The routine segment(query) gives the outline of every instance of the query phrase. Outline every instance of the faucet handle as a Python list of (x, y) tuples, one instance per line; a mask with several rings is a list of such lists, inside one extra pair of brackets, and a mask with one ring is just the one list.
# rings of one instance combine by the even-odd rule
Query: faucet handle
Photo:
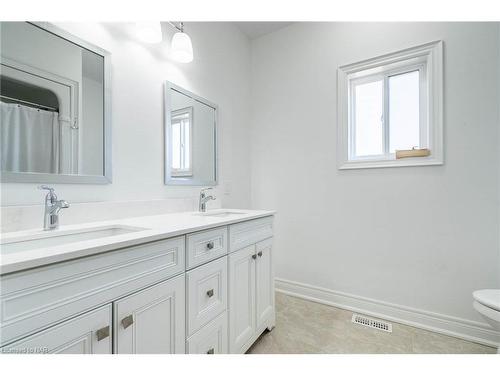
[(51, 202), (57, 200), (57, 196), (56, 196), (54, 188), (50, 187), (46, 185), (39, 185), (38, 188), (40, 190), (47, 190), (48, 192), (46, 196), (46, 199), (50, 199)]
[(70, 204), (65, 200), (61, 200), (60, 202), (59, 200), (60, 207), (63, 208), (69, 208), (70, 206)]
[(200, 192), (200, 195), (205, 196), (205, 193), (210, 190), (214, 190), (213, 189), (212, 187), (208, 187), (206, 188), (202, 188)]
[(38, 188), (40, 190), (47, 190), (52, 193), (54, 192), (54, 188), (50, 187), (46, 185), (39, 185)]

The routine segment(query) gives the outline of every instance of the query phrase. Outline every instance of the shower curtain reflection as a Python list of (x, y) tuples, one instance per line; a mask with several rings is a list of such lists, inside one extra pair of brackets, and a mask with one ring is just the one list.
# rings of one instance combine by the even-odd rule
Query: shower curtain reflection
[(1, 160), (1, 167), (2, 171), (37, 173), (59, 173), (60, 137), (60, 126), (57, 112), (42, 110), (17, 104), (0, 102)]

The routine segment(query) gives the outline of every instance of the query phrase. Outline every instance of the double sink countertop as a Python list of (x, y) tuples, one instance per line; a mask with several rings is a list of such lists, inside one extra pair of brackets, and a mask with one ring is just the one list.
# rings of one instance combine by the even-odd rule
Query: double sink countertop
[(161, 215), (135, 217), (123, 219), (62, 226), (54, 231), (46, 231), (39, 229), (11, 232), (1, 234), (0, 251), (0, 275), (74, 259), (85, 256), (93, 255), (109, 251), (173, 237), (212, 228), (273, 215), (276, 211), (224, 209), (216, 209), (205, 213), (193, 212), (186, 212)]

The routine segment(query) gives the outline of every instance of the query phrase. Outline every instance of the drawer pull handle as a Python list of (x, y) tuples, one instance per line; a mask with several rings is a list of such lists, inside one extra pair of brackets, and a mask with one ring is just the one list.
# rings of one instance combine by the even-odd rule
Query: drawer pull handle
[(134, 321), (133, 316), (134, 315), (130, 315), (128, 316), (127, 316), (121, 320), (122, 325), (124, 329), (128, 328), (129, 326), (133, 324)]
[(96, 331), (97, 341), (100, 341), (110, 336), (110, 326), (106, 326)]
[(215, 242), (211, 241), (206, 244), (206, 248), (210, 250), (214, 248), (214, 243)]
[(207, 353), (208, 354), (214, 354), (215, 353), (214, 348), (212, 348), (208, 350)]
[(260, 257), (262, 257), (263, 254), (262, 251), (260, 251), (256, 254)]
[(215, 290), (211, 289), (206, 292), (206, 293), (208, 297), (212, 297), (214, 295), (214, 291)]
[(252, 260), (253, 258), (255, 260), (257, 257), (256, 253), (255, 255), (254, 253), (252, 256)]

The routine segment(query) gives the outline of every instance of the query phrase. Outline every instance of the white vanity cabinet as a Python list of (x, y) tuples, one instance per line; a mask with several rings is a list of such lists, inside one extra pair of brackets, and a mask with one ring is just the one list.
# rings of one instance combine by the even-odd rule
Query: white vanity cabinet
[(274, 291), (274, 282), (272, 258), (272, 238), (259, 242), (255, 245), (257, 254), (256, 263), (255, 281), (256, 287), (256, 303), (255, 307), (256, 313), (256, 330), (260, 333), (267, 328), (273, 329), (275, 320)]
[[(0, 301), (1, 308), (0, 321), (0, 338), (2, 347), (47, 329), (50, 333), (50, 327), (55, 327), (85, 312), (106, 304), (115, 303), (115, 308), (131, 308), (129, 314), (158, 317), (165, 309), (164, 305), (152, 308), (159, 298), (165, 297), (171, 289), (176, 293), (175, 317), (166, 319), (174, 319), (173, 325), (184, 326), (185, 305), (184, 300), (185, 242), (185, 236), (173, 238), (139, 245), (100, 254), (1, 276)], [(182, 279), (174, 286), (165, 286), (159, 294), (151, 293), (144, 289), (180, 274)], [(144, 324), (144, 320), (137, 317), (138, 321), (133, 330), (139, 338), (143, 338), (142, 330), (151, 332), (151, 326)], [(169, 353), (174, 349), (164, 345), (159, 349)], [(93, 338), (97, 337), (99, 327), (93, 327), (92, 332)], [(156, 334), (169, 335), (170, 331), (161, 332), (155, 328)], [(184, 346), (184, 336), (177, 340), (182, 342), (182, 353)], [(115, 322), (110, 327), (118, 328), (120, 322)], [(185, 334), (182, 329), (176, 336)], [(138, 351), (145, 347), (139, 344)], [(177, 353), (180, 347), (177, 341)]]
[(184, 333), (185, 325), (185, 277), (181, 275), (126, 297), (114, 302), (115, 326), (114, 337), (115, 353), (120, 354), (169, 354), (184, 353), (185, 337)]
[(111, 304), (105, 306), (86, 313), (30, 336), (11, 345), (5, 346), (1, 348), (1, 353), (20, 354), (24, 353), (31, 354), (112, 354), (112, 341), (111, 337), (112, 323)]
[(255, 278), (256, 268), (254, 256), (256, 257), (255, 244), (229, 255), (229, 276), (230, 292), (229, 296), (230, 306), (230, 317), (229, 321), (230, 329), (230, 335), (229, 336), (231, 353), (242, 353), (256, 332), (256, 308), (256, 282)]
[(121, 248), (40, 266), (36, 265), (0, 275), (0, 353), (71, 353), (162, 354), (185, 353), (210, 354), (244, 353), (265, 329), (273, 329), (275, 322), (272, 243), (272, 216), (242, 220), (197, 231), (192, 228), (185, 235), (148, 242), (148, 238)]
[(186, 273), (186, 352), (193, 354), (226, 354), (228, 349), (227, 323), (228, 287), (227, 273), (228, 231), (226, 226), (187, 235), (186, 254), (188, 271)]
[[(229, 255), (229, 345), (230, 353), (245, 353), (265, 329), (273, 330), (275, 323), (274, 284), (272, 257), (272, 218), (265, 218), (233, 225), (230, 229), (231, 244), (236, 244), (236, 250)], [(238, 244), (243, 247), (238, 249)]]

